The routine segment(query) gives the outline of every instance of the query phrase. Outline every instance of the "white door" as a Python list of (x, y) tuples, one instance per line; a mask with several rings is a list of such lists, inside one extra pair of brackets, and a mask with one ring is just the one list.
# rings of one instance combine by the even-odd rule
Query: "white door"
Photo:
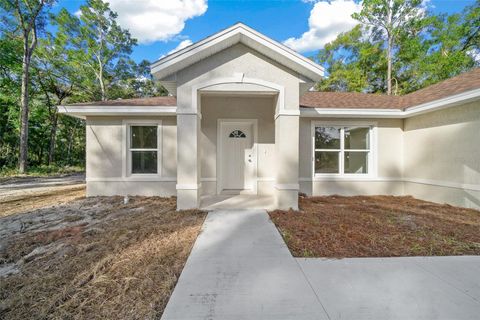
[(220, 191), (224, 193), (231, 193), (254, 192), (254, 177), (256, 162), (254, 151), (254, 128), (253, 122), (247, 121), (242, 122), (222, 122), (220, 128), (220, 139), (221, 147), (218, 156), (221, 163)]

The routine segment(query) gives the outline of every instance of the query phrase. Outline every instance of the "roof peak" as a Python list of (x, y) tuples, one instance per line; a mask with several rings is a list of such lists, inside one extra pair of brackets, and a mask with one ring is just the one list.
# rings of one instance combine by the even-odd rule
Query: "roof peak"
[(151, 73), (158, 79), (163, 79), (186, 67), (236, 44), (241, 43), (282, 64), (300, 74), (314, 81), (320, 80), (324, 74), (324, 68), (316, 63), (282, 44), (272, 39), (250, 27), (242, 22), (237, 22), (231, 26), (190, 45), (158, 60), (151, 65)]

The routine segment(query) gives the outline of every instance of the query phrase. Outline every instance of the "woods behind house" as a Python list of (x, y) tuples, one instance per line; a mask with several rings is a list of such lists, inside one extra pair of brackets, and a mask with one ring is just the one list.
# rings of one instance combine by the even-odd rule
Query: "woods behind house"
[[(151, 78), (148, 61), (134, 62), (131, 55), (138, 41), (117, 23), (117, 14), (110, 9), (108, 3), (98, 0), (87, 0), (76, 15), (64, 9), (52, 11), (55, 0), (0, 0), (0, 175), (33, 172), (40, 170), (55, 171), (59, 168), (75, 166), (82, 168), (85, 163), (85, 124), (83, 120), (58, 114), (56, 106), (69, 103), (166, 95), (167, 91)], [(359, 24), (325, 46), (314, 59), (326, 68), (326, 78), (316, 85), (319, 91), (349, 91), (390, 94), (406, 94), (463, 72), (480, 65), (480, 0), (467, 7), (461, 12), (453, 14), (433, 14), (423, 0), (364, 0), (361, 12), (353, 15)]]

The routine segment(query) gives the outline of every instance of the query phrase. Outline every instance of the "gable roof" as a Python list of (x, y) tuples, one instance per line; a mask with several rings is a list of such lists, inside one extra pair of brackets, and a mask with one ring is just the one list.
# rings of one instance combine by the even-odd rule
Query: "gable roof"
[[(305, 116), (356, 116), (405, 118), (414, 115), (480, 99), (480, 67), (470, 71), (404, 96), (391, 96), (376, 94), (370, 94), (350, 92), (306, 92), (300, 99), (300, 106)], [(176, 115), (176, 97), (170, 96), (114, 100), (72, 104), (58, 107), (58, 112), (80, 117), (90, 115)]]
[(162, 58), (151, 65), (151, 73), (158, 79), (163, 79), (184, 68), (238, 43), (242, 43), (281, 64), (314, 81), (318, 81), (324, 76), (324, 68), (313, 61), (303, 56), (282, 44), (272, 39), (241, 23), (238, 23), (202, 40)]
[(391, 109), (404, 110), (408, 108), (466, 93), (476, 90), (480, 90), (480, 67), (470, 71), (403, 96), (389, 96), (381, 94), (370, 94), (351, 92), (306, 92), (300, 99), (300, 106), (306, 108), (337, 108), (360, 109)]

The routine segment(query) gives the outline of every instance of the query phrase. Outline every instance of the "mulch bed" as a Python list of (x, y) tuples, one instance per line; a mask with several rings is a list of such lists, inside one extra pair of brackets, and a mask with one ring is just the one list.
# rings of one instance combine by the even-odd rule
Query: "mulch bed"
[(199, 232), (206, 214), (197, 210), (177, 212), (175, 198), (143, 197), (133, 197), (128, 204), (124, 204), (123, 197), (96, 197), (82, 199), (63, 205), (40, 209), (0, 218), (0, 319), (159, 319), (164, 309)]
[(293, 255), (297, 257), (329, 257), (333, 258), (352, 257), (434, 256), (457, 255), (480, 255), (480, 211), (423, 201), (409, 197), (381, 196), (355, 196), (351, 197), (331, 196), (323, 197), (302, 197), (298, 200), (301, 211), (272, 211), (270, 216), (284, 238)]

